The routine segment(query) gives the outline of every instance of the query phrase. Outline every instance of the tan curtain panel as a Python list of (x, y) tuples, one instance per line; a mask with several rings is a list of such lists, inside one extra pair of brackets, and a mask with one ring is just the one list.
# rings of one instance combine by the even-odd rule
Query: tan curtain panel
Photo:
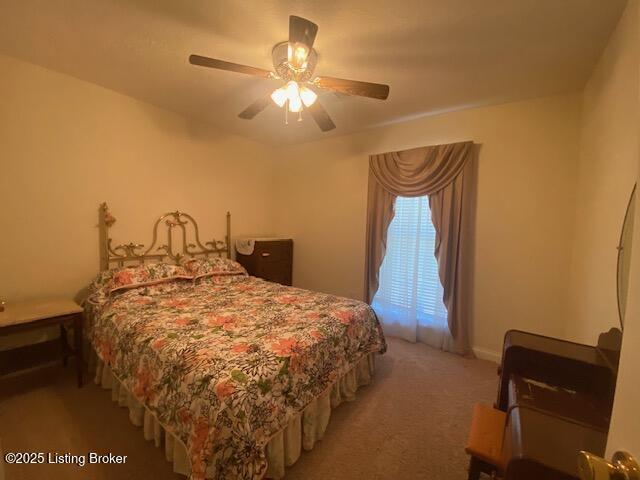
[(397, 196), (414, 197), (428, 195), (436, 234), (435, 254), (439, 267), (439, 274), (444, 290), (443, 300), (448, 312), (448, 323), (452, 341), (447, 349), (460, 354), (470, 354), (468, 332), (469, 316), (466, 307), (470, 292), (465, 292), (468, 262), (466, 255), (473, 212), (471, 200), (472, 177), (474, 172), (471, 160), (474, 152), (474, 144), (470, 141), (458, 143), (417, 148), (403, 151), (372, 155), (370, 159), (366, 239), (365, 288), (366, 302), (371, 303), (379, 285), (379, 270), (386, 251), (387, 229), (394, 216), (394, 203)]

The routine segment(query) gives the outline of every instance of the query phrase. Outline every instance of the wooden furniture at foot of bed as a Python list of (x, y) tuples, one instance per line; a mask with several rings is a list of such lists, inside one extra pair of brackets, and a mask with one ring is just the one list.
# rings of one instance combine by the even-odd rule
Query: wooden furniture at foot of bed
[[(13, 334), (39, 330), (49, 327), (58, 326), (60, 330), (60, 351), (62, 355), (63, 363), (66, 367), (68, 357), (72, 355), (76, 357), (77, 380), (78, 386), (82, 387), (82, 373), (83, 365), (82, 342), (83, 309), (71, 299), (60, 298), (46, 300), (12, 303), (6, 303), (4, 310), (0, 312), (0, 336), (8, 336)], [(41, 362), (37, 355), (38, 347), (30, 345), (0, 352), (0, 375), (31, 367)], [(74, 337), (74, 349), (69, 345), (67, 335), (67, 328), (72, 328)], [(40, 348), (39, 352), (44, 352), (45, 360), (51, 352), (46, 348)], [(51, 341), (46, 344), (53, 345)]]

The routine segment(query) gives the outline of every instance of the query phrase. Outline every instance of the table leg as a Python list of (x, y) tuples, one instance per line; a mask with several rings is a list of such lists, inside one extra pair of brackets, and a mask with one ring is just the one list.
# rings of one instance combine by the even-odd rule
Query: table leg
[(83, 335), (83, 314), (81, 313), (74, 316), (74, 338), (76, 359), (77, 373), (78, 387), (82, 387), (83, 381)]
[(67, 331), (64, 325), (64, 322), (60, 322), (60, 335), (63, 364), (65, 368), (67, 365), (67, 360), (69, 353), (69, 347), (67, 335)]

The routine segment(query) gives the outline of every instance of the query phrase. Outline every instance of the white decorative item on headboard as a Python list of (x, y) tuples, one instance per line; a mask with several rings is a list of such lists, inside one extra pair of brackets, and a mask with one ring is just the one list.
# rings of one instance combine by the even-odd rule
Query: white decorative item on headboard
[[(191, 215), (178, 211), (166, 213), (158, 218), (153, 227), (153, 238), (150, 246), (145, 249), (144, 245), (132, 242), (113, 246), (112, 240), (109, 236), (109, 230), (117, 219), (112, 215), (106, 203), (101, 203), (99, 210), (100, 250), (100, 266), (101, 270), (109, 269), (112, 263), (122, 266), (129, 262), (144, 263), (148, 260), (162, 262), (169, 260), (178, 263), (185, 257), (205, 256), (226, 254), (227, 258), (231, 258), (230, 237), (230, 211), (226, 215), (226, 234), (224, 242), (214, 240), (202, 243), (200, 239), (198, 225)], [(173, 229), (178, 229), (181, 233), (181, 244), (175, 250), (172, 233)], [(166, 227), (166, 243), (159, 245), (159, 228), (163, 222)], [(188, 238), (188, 227), (192, 228), (191, 242)]]

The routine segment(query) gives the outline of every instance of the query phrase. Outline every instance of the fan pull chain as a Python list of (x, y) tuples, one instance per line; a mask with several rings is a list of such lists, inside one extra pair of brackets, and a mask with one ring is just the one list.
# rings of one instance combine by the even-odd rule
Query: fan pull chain
[(285, 105), (285, 124), (288, 125), (288, 116), (289, 104), (289, 100), (286, 100)]
[(301, 122), (302, 120), (302, 108), (301, 108), (298, 113), (298, 120), (296, 121)]

